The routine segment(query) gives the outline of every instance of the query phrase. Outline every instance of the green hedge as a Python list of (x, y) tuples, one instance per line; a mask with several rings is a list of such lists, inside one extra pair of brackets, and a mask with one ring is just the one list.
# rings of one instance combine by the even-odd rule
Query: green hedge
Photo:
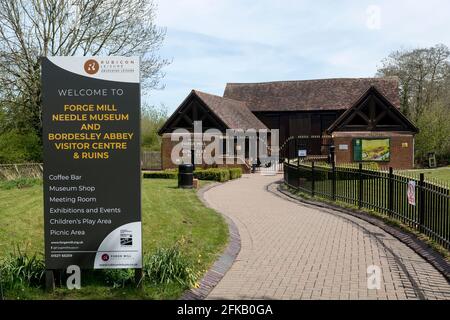
[[(228, 181), (228, 180), (240, 178), (242, 175), (242, 168), (232, 168), (228, 169), (224, 168), (211, 168), (209, 169), (197, 169), (194, 173), (194, 177), (200, 180), (206, 180), (222, 182)], [(169, 170), (149, 172), (145, 172), (143, 175), (143, 178), (158, 179), (177, 179), (178, 175), (178, 170), (169, 169)]]
[(230, 171), (227, 169), (216, 169), (214, 168), (212, 169), (196, 170), (194, 173), (194, 177), (195, 177), (200, 180), (210, 180), (214, 181), (223, 182), (230, 180)]
[(231, 168), (230, 170), (229, 168), (230, 175), (230, 179), (236, 179), (241, 177), (242, 175), (242, 169), (240, 168)]
[(145, 179), (177, 179), (178, 175), (179, 174), (175, 171), (169, 170), (166, 170), (164, 171), (145, 172), (143, 175), (144, 180)]

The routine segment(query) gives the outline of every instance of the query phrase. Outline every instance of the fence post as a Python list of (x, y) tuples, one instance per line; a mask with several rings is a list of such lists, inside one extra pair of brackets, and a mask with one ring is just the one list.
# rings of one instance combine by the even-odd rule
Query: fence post
[(287, 147), (286, 150), (288, 162), (290, 163), (290, 146), (291, 142), (290, 138), (288, 138), (286, 147)]
[(363, 183), (362, 166), (363, 168), (362, 163), (359, 163), (359, 171), (358, 169), (359, 174), (359, 178), (358, 193), (358, 207), (361, 208), (362, 208), (363, 189)]
[(54, 271), (52, 270), (46, 269), (45, 272), (45, 283), (46, 291), (49, 292), (53, 292), (55, 288), (55, 280)]
[(332, 163), (332, 197), (333, 201), (336, 201), (336, 167), (334, 161)]
[(393, 211), (393, 181), (394, 183), (393, 176), (393, 168), (391, 167), (389, 167), (388, 186), (388, 205), (389, 215), (392, 215)]
[(297, 190), (301, 189), (300, 188), (300, 177), (301, 179), (300, 170), (300, 158), (297, 153)]
[(425, 213), (425, 199), (424, 180), (424, 173), (420, 173), (419, 188), (419, 230), (424, 233)]
[(329, 161), (331, 164), (335, 164), (335, 146), (333, 145), (332, 144), (329, 148)]
[(311, 193), (314, 198), (315, 192), (315, 183), (314, 170), (315, 166), (314, 161), (312, 161), (311, 166)]

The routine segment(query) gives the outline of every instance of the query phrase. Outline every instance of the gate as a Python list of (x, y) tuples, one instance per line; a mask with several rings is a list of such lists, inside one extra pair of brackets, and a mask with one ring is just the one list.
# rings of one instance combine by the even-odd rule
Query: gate
[(295, 159), (299, 156), (298, 154), (298, 150), (306, 150), (306, 155), (305, 160), (310, 161), (328, 161), (328, 156), (330, 152), (330, 146), (333, 145), (333, 140), (331, 136), (326, 135), (319, 136), (292, 136), (287, 139), (281, 144), (280, 149), (280, 159), (282, 163), (286, 159)]

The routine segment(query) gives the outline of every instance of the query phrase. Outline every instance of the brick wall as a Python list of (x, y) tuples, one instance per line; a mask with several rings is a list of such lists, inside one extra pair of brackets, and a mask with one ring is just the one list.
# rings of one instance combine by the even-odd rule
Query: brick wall
[(162, 138), (161, 152), (162, 164), (162, 168), (163, 170), (172, 168), (176, 168), (177, 166), (176, 164), (172, 163), (171, 156), (172, 148), (179, 142), (177, 141), (171, 141), (171, 139), (170, 135), (164, 134)]
[[(353, 138), (390, 138), (390, 162), (380, 162), (379, 165), (392, 167), (395, 169), (410, 169), (414, 167), (414, 135), (410, 133), (382, 132), (335, 132), (333, 135), (333, 140), (336, 147), (335, 151), (336, 157), (336, 164), (352, 163), (354, 158), (353, 155)], [(347, 145), (349, 150), (340, 150), (339, 145)]]

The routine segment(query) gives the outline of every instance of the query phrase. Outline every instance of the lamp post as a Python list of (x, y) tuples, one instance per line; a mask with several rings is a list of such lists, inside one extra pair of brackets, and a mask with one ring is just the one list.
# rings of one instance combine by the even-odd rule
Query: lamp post
[(329, 163), (333, 165), (335, 164), (335, 146), (333, 145), (331, 145), (329, 151)]

